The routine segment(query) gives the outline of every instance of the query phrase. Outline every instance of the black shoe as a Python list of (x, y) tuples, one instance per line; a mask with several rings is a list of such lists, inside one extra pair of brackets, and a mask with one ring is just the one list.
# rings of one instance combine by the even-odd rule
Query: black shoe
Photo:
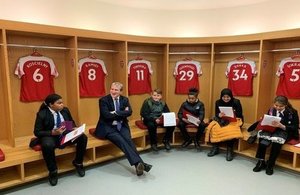
[(213, 146), (210, 151), (207, 155), (209, 157), (211, 157), (218, 154), (219, 152), (219, 147), (217, 146)]
[(138, 176), (144, 175), (143, 174), (143, 172), (145, 168), (144, 169), (144, 164), (140, 162), (141, 163), (139, 163), (135, 166), (136, 170), (137, 177)]
[(83, 166), (83, 164), (79, 164), (75, 163), (75, 161), (72, 162), (72, 163), (75, 167), (77, 172), (80, 177), (84, 177), (85, 175), (85, 170)]
[(158, 144), (152, 144), (151, 147), (152, 150), (157, 152), (158, 150), (159, 152), (157, 145)]
[(187, 147), (192, 143), (192, 139), (187, 139), (189, 140), (184, 141), (182, 145), (181, 146), (182, 148), (186, 148)]
[(145, 163), (143, 163), (144, 167), (144, 171), (149, 172), (151, 170), (152, 166), (152, 165)]
[(52, 171), (54, 172), (49, 172), (49, 174), (48, 179), (51, 186), (56, 186), (58, 181), (57, 172), (58, 171)]
[(227, 151), (226, 158), (227, 161), (232, 161), (233, 159), (233, 148), (231, 147), (227, 147)]
[(195, 139), (194, 142), (195, 148), (198, 150), (200, 150), (200, 145), (199, 140)]
[(274, 171), (273, 172), (273, 167), (268, 167), (267, 165), (266, 172), (267, 175), (272, 175)]
[(266, 164), (264, 160), (258, 160), (257, 164), (256, 165), (253, 169), (254, 172), (260, 172), (261, 170), (266, 168)]
[(274, 173), (273, 168), (274, 166), (269, 163), (269, 160), (266, 164), (266, 174), (269, 175), (273, 175), (273, 171)]
[(171, 145), (170, 145), (169, 141), (164, 140), (163, 143), (164, 145), (166, 150), (170, 150), (171, 149)]

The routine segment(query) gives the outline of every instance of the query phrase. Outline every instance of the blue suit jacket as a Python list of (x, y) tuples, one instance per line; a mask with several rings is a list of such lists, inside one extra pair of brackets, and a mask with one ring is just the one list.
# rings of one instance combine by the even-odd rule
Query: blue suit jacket
[[(114, 103), (112, 98), (110, 94), (109, 95), (102, 97), (99, 101), (100, 117), (96, 127), (95, 135), (101, 138), (105, 138), (107, 134), (113, 131), (115, 131), (115, 126), (112, 125), (113, 121), (118, 121), (122, 122), (122, 127), (121, 132), (125, 127), (129, 132), (129, 129), (127, 117), (131, 116), (132, 112), (132, 111), (128, 98), (124, 96), (120, 96), (119, 98), (120, 110), (115, 114), (110, 113), (115, 110)], [(126, 107), (128, 107), (128, 110), (125, 110)]]

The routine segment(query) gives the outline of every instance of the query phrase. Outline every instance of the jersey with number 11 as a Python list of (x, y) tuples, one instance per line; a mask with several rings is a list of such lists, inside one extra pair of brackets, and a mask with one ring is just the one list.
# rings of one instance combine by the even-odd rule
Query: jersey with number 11
[(142, 94), (149, 93), (152, 91), (151, 84), (151, 76), (153, 72), (150, 61), (144, 60), (130, 60), (128, 64), (128, 91), (129, 95)]
[(257, 73), (256, 68), (255, 62), (254, 61), (245, 59), (246, 60), (234, 60), (229, 62), (227, 66), (227, 69), (225, 73), (228, 78), (228, 88), (232, 90), (234, 96), (252, 96), (253, 92), (252, 86), (253, 80), (253, 76)]
[(198, 78), (202, 73), (200, 62), (193, 60), (184, 60), (182, 61), (178, 61), (175, 66), (174, 73), (175, 78), (176, 82), (175, 91), (176, 94), (187, 94), (190, 88), (195, 88), (199, 89), (199, 83)]
[(53, 77), (57, 77), (58, 75), (55, 65), (52, 59), (44, 56), (33, 56), (29, 56), (21, 57), (18, 62), (17, 66), (15, 70), (15, 74), (21, 79), (21, 85), (20, 100), (24, 102), (39, 101), (43, 101), (49, 94), (54, 93)]
[(281, 61), (278, 69), (276, 75), (279, 76), (279, 80), (276, 93), (278, 95), (283, 95), (289, 98), (295, 98), (299, 99), (300, 97), (300, 59), (295, 59), (288, 57), (290, 58), (286, 58)]

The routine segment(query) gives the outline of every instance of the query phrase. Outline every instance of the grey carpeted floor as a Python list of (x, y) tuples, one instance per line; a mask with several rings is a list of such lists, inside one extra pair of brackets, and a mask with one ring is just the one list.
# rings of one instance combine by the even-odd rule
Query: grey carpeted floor
[(225, 152), (213, 157), (207, 157), (208, 149), (198, 152), (192, 148), (185, 150), (174, 148), (170, 153), (160, 149), (159, 153), (155, 153), (148, 151), (141, 155), (145, 162), (152, 164), (153, 168), (150, 173), (147, 173), (140, 177), (136, 177), (134, 168), (129, 166), (128, 161), (124, 158), (101, 164), (95, 166), (87, 167), (85, 178), (79, 178), (74, 171), (59, 176), (58, 185), (54, 187), (50, 186), (46, 178), (36, 182), (2, 192), (0, 194), (21, 195), (51, 195), (55, 194), (66, 195), (70, 194), (101, 195), (154, 195), (190, 195), (188, 194), (203, 195), (237, 195), (241, 194), (246, 195), (297, 195), (300, 191), (300, 174), (277, 167), (274, 170), (274, 175), (270, 176), (266, 175), (264, 171), (257, 173), (252, 172), (252, 169), (255, 165), (254, 159), (250, 159), (242, 156), (236, 156), (234, 160), (230, 162), (225, 161)]

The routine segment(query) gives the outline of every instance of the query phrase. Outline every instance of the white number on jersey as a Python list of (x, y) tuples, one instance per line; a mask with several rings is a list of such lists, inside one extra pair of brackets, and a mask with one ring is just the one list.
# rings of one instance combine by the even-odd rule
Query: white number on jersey
[(180, 79), (178, 80), (183, 81), (190, 80), (188, 81), (192, 80), (193, 76), (194, 78), (194, 72), (190, 70), (191, 71), (187, 71), (181, 70), (179, 73), (179, 75), (181, 75)]
[(96, 70), (92, 68), (88, 70), (88, 78), (91, 82), (92, 81), (96, 79)]
[(39, 68), (35, 70), (33, 76), (33, 80), (36, 82), (42, 82), (44, 77), (43, 76), (40, 72), (39, 74), (40, 68)]
[(291, 78), (289, 80), (292, 82), (297, 82), (299, 79), (299, 73), (298, 73), (300, 70), (300, 69), (293, 69), (291, 76)]
[(234, 77), (235, 78), (231, 79), (235, 81), (241, 79), (247, 80), (248, 76), (249, 75), (245, 74), (245, 69), (242, 69), (241, 74), (238, 73), (241, 71), (237, 70), (233, 70), (234, 74)]
[(140, 81), (142, 80), (143, 82), (144, 78), (144, 70), (136, 70), (137, 80)]

